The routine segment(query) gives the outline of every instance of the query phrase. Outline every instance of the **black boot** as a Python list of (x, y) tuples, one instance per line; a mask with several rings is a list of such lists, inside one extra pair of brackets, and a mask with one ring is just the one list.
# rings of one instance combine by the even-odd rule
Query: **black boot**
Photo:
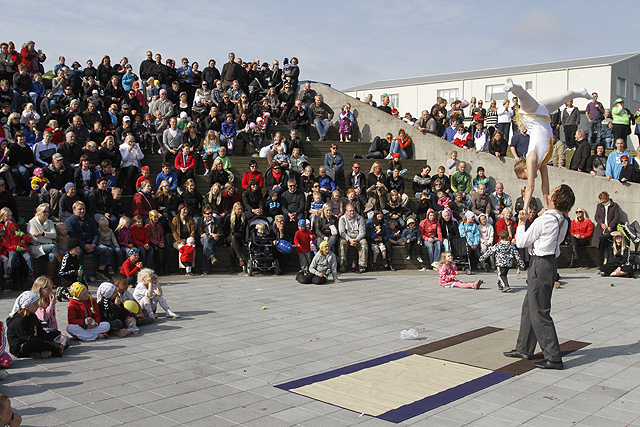
[(572, 247), (571, 259), (570, 261), (569, 268), (573, 268), (575, 267), (575, 263), (578, 259), (577, 247)]

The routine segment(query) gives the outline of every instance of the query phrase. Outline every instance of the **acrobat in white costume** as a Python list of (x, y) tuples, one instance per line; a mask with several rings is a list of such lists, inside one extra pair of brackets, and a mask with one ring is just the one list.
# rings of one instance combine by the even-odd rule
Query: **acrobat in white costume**
[(552, 155), (553, 149), (553, 133), (550, 124), (550, 116), (549, 111), (554, 111), (568, 101), (578, 97), (582, 98), (591, 99), (592, 97), (584, 87), (579, 91), (568, 91), (539, 103), (525, 90), (519, 85), (515, 84), (509, 77), (503, 89), (506, 92), (511, 92), (520, 99), (520, 109), (517, 115), (519, 125), (524, 125), (530, 137), (526, 158), (516, 162), (514, 169), (518, 177), (527, 180), (527, 184), (524, 196), (524, 207), (523, 211), (527, 211), (533, 196), (535, 178), (539, 169), (541, 180), (541, 188), (544, 200), (544, 206), (548, 207), (549, 183), (547, 164)]
[(534, 150), (537, 155), (537, 164), (538, 168), (549, 161), (552, 155), (553, 147), (553, 132), (550, 123), (550, 111), (554, 111), (567, 102), (575, 98), (581, 98), (592, 99), (593, 97), (584, 87), (579, 91), (567, 91), (557, 96), (545, 100), (539, 103), (520, 85), (513, 83), (512, 79), (508, 78), (503, 90), (506, 92), (511, 92), (518, 97), (520, 104), (521, 123), (525, 126), (530, 137), (528, 149), (525, 158)]

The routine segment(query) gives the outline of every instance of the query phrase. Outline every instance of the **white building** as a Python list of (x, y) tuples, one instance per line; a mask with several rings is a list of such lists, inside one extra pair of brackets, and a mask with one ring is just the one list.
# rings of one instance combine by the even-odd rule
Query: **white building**
[[(541, 100), (558, 94), (568, 89), (577, 90), (583, 87), (599, 94), (599, 100), (607, 108), (612, 107), (612, 102), (618, 97), (625, 100), (625, 106), (635, 113), (640, 107), (640, 52), (546, 63), (453, 73), (401, 79), (378, 81), (345, 89), (341, 91), (362, 100), (369, 94), (373, 94), (373, 100), (380, 104), (383, 94), (388, 94), (394, 107), (398, 108), (402, 117), (407, 111), (415, 117), (419, 116), (422, 110), (431, 108), (439, 96), (446, 99), (450, 102), (459, 99), (469, 100), (474, 97), (485, 102), (484, 107), (488, 108), (490, 100), (504, 100), (509, 95), (501, 90), (507, 77), (526, 88), (536, 99)], [(583, 112), (588, 100), (580, 99), (573, 103)], [(637, 139), (633, 136), (630, 140), (633, 149), (637, 144)], [(581, 122), (582, 129), (586, 120), (583, 115)]]

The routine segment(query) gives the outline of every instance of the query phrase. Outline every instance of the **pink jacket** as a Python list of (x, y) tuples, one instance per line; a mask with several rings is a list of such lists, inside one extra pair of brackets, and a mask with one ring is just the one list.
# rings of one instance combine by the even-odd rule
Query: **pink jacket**
[(58, 326), (55, 312), (56, 300), (55, 298), (51, 299), (47, 308), (43, 308), (39, 306), (35, 314), (41, 322), (44, 329), (53, 329), (58, 330)]
[(453, 287), (452, 283), (458, 281), (457, 276), (457, 269), (455, 264), (449, 264), (441, 263), (438, 269), (438, 273), (440, 285), (444, 287)]

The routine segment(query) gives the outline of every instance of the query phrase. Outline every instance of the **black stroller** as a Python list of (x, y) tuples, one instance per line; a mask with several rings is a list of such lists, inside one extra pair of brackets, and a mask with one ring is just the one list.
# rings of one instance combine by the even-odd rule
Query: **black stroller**
[(255, 271), (268, 271), (273, 269), (276, 275), (280, 274), (281, 269), (280, 262), (274, 256), (275, 247), (271, 241), (262, 241), (258, 238), (256, 228), (257, 224), (264, 224), (268, 230), (270, 225), (268, 220), (265, 217), (257, 216), (252, 219), (247, 228), (248, 254), (249, 252), (248, 260), (246, 267), (248, 276), (252, 276)]
[(449, 242), (454, 264), (459, 268), (464, 267), (468, 276), (472, 274), (471, 268), (471, 264), (470, 255), (467, 246), (467, 241), (465, 237), (449, 237)]

